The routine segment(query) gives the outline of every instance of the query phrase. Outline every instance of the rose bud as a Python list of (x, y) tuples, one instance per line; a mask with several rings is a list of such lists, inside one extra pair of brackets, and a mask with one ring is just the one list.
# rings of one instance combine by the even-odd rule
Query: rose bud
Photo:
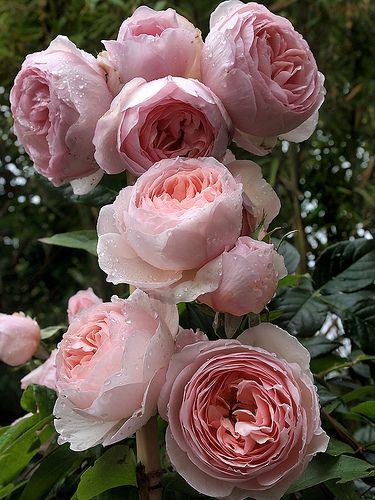
[(124, 21), (121, 26), (116, 40), (102, 41), (107, 51), (102, 54), (101, 59), (107, 72), (112, 92), (116, 94), (124, 84), (137, 77), (141, 77), (148, 81), (164, 77), (168, 75), (195, 78), (200, 78), (200, 57), (203, 44), (200, 31), (196, 28), (186, 19), (171, 9), (163, 11), (156, 11), (146, 6), (141, 6), (134, 11), (133, 15)]
[(199, 297), (200, 301), (208, 305), (217, 311), (239, 316), (250, 313), (260, 313), (276, 291), (278, 280), (287, 275), (283, 257), (274, 250), (273, 245), (246, 237), (240, 237), (234, 247), (222, 254), (222, 275), (219, 287), (215, 290)]
[(21, 387), (24, 391), (29, 385), (34, 384), (45, 386), (56, 391), (56, 359), (57, 349), (54, 349), (51, 353), (49, 358), (45, 362), (25, 376), (21, 380)]
[[(222, 2), (211, 15), (210, 32), (206, 39), (201, 60), (202, 81), (220, 98), (229, 113), (235, 128), (234, 140), (240, 146), (256, 154), (266, 154), (272, 150), (278, 136), (289, 133), (287, 139), (298, 142), (307, 139), (313, 131), (317, 122), (317, 112), (324, 99), (324, 77), (318, 70), (314, 57), (307, 43), (287, 19), (272, 13), (262, 5), (252, 2), (246, 4), (237, 0)], [(301, 126), (294, 134), (290, 133)]]
[(14, 120), (14, 130), (19, 140), (34, 163), (37, 171), (49, 179), (56, 187), (70, 181), (77, 194), (83, 194), (93, 188), (100, 180), (103, 174), (94, 160), (94, 148), (92, 141), (97, 121), (109, 108), (111, 101), (111, 95), (107, 88), (104, 71), (100, 68), (93, 56), (79, 49), (66, 37), (58, 36), (47, 49), (27, 56), (16, 78), (10, 95), (11, 107)]
[(139, 176), (149, 169), (156, 162), (166, 158), (174, 158), (180, 156), (194, 158), (205, 156), (212, 156), (220, 160), (224, 157), (231, 135), (231, 123), (227, 113), (220, 101), (208, 88), (198, 81), (175, 77), (168, 77), (146, 83), (144, 79), (136, 79), (127, 84), (113, 101), (109, 111), (98, 121), (94, 138), (96, 148), (95, 157), (101, 168), (111, 175), (128, 170), (134, 175)]
[(0, 360), (11, 366), (15, 366), (23, 364), (30, 360), (38, 348), (40, 341), (40, 327), (32, 318), (21, 313), (15, 313), (11, 315), (0, 314)]
[(166, 432), (166, 449), (170, 460), (176, 471), (197, 491), (215, 499), (241, 500), (247, 498), (258, 500), (276, 500), (281, 498), (288, 488), (303, 472), (314, 455), (327, 449), (328, 437), (321, 427), (317, 395), (309, 365), (310, 357), (308, 352), (295, 338), (272, 324), (263, 323), (242, 333), (238, 339), (199, 342), (186, 346), (172, 357), (158, 404), (160, 415), (170, 423)]
[(94, 305), (82, 311), (70, 325), (60, 344), (56, 359), (57, 371), (57, 389), (59, 395), (54, 408), (55, 428), (60, 435), (58, 441), (61, 445), (68, 441), (72, 450), (85, 450), (98, 444), (109, 445), (129, 437), (144, 425), (156, 411), (157, 401), (169, 362), (174, 350), (174, 344), (178, 329), (178, 314), (176, 306), (167, 305), (151, 298), (137, 289), (126, 301), (113, 296), (111, 302)]
[(87, 289), (78, 291), (76, 294), (69, 298), (68, 305), (68, 309), (67, 311), (69, 323), (71, 323), (76, 316), (84, 309), (103, 302), (101, 298), (99, 298), (93, 291), (91, 287)]
[(114, 203), (101, 208), (98, 221), (98, 251), (99, 265), (108, 275), (107, 280), (115, 284), (129, 283), (151, 293), (176, 302), (194, 300), (197, 296), (215, 289), (219, 284), (221, 272), (221, 253), (234, 245), (241, 231), (242, 219), (242, 184), (234, 179), (226, 167), (213, 158), (188, 159), (178, 158), (163, 160), (153, 166), (137, 180), (134, 186), (129, 186), (121, 190)]

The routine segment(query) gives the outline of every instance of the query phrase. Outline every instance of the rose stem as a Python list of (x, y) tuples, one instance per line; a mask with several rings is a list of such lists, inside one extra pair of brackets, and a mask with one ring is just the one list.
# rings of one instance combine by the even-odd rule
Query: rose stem
[[(141, 429), (136, 432), (137, 464), (137, 481), (140, 500), (161, 500), (162, 496), (162, 492), (160, 480), (161, 472), (160, 457), (158, 439), (157, 417), (153, 416)], [(135, 182), (135, 177), (127, 172), (127, 184), (132, 186)], [(129, 289), (130, 295), (135, 290), (135, 286), (129, 285)]]

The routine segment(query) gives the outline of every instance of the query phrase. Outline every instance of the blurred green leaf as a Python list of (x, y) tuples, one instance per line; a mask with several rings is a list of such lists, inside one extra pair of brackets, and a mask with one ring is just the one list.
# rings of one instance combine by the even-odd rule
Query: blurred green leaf
[(357, 413), (366, 417), (375, 422), (375, 401), (370, 401), (366, 402), (363, 402), (351, 408), (351, 412)]
[(81, 230), (79, 231), (75, 231), (52, 235), (54, 236), (39, 239), (39, 241), (46, 244), (66, 247), (85, 250), (93, 255), (97, 255), (96, 249), (97, 245), (97, 235), (95, 230)]
[(49, 339), (53, 337), (62, 330), (66, 330), (67, 329), (66, 325), (55, 325), (57, 326), (52, 326), (41, 329), (41, 336), (42, 340), (44, 340)]

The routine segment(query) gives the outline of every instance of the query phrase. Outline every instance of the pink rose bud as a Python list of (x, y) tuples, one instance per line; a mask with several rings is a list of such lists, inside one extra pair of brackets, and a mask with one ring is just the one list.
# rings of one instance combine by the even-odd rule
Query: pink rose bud
[(69, 323), (71, 323), (76, 316), (83, 310), (88, 308), (92, 306), (103, 302), (101, 298), (99, 298), (93, 291), (91, 287), (86, 290), (81, 290), (71, 297), (68, 302), (68, 309), (67, 311)]
[(59, 35), (46, 50), (27, 56), (16, 78), (10, 95), (11, 107), (14, 119), (14, 129), (18, 139), (33, 161), (38, 172), (47, 178), (56, 186), (72, 181), (79, 194), (90, 191), (99, 181), (102, 174), (94, 159), (94, 148), (92, 141), (97, 121), (109, 108), (112, 98), (107, 88), (104, 72), (98, 65), (94, 57), (77, 48), (69, 39)]
[(176, 77), (167, 77), (147, 83), (142, 79), (136, 79), (127, 84), (113, 101), (110, 110), (98, 121), (94, 138), (96, 148), (95, 157), (101, 168), (111, 175), (127, 170), (137, 176), (141, 175), (155, 163), (165, 158), (172, 158), (180, 156), (194, 158), (205, 156), (212, 156), (220, 160), (224, 157), (231, 135), (231, 123), (228, 115), (219, 99), (206, 87), (198, 81)]
[(236, 316), (252, 313), (260, 313), (276, 291), (278, 280), (287, 275), (283, 257), (275, 251), (273, 245), (260, 241), (254, 240), (249, 237), (240, 237), (234, 247), (222, 254), (222, 277), (218, 288), (214, 291), (201, 296), (199, 300), (220, 312), (226, 312)]
[(234, 159), (225, 163), (227, 167), (235, 178), (238, 178), (243, 185), (244, 222), (243, 227), (243, 235), (249, 235), (261, 224), (263, 224), (263, 229), (267, 230), (273, 219), (278, 215), (281, 205), (280, 200), (271, 186), (263, 177), (261, 168), (254, 162), (247, 160), (238, 160)]
[(213, 498), (239, 499), (250, 498), (257, 500), (280, 499), (287, 489), (303, 472), (314, 455), (327, 449), (328, 437), (321, 427), (318, 399), (309, 367), (310, 356), (307, 350), (295, 338), (272, 324), (263, 323), (242, 333), (237, 340), (222, 340), (196, 343), (187, 346), (173, 356), (168, 369), (166, 380), (159, 399), (159, 414), (169, 422), (166, 434), (166, 447), (168, 455), (176, 471), (197, 491)]
[(0, 361), (12, 366), (20, 365), (30, 360), (40, 344), (40, 327), (32, 318), (21, 313), (15, 313), (11, 315), (0, 314)]
[(234, 245), (241, 231), (242, 219), (242, 184), (234, 179), (226, 167), (213, 158), (187, 159), (164, 159), (153, 166), (137, 180), (134, 186), (129, 186), (121, 191), (113, 204), (105, 206), (100, 211), (97, 228), (99, 237), (98, 244), (99, 267), (108, 274), (107, 280), (115, 284), (128, 283), (143, 289), (178, 302), (194, 300), (198, 295), (216, 289), (220, 280), (220, 255), (225, 249)]
[(70, 325), (62, 340), (56, 357), (58, 398), (54, 410), (56, 431), (60, 434), (59, 443), (69, 442), (72, 450), (84, 450), (99, 444), (108, 445), (127, 438), (143, 426), (156, 411), (157, 400), (162, 386), (170, 359), (174, 351), (174, 344), (178, 329), (178, 312), (176, 306), (167, 305), (151, 298), (137, 289), (126, 301), (113, 296), (111, 302), (99, 304), (84, 310)]
[(314, 57), (307, 43), (287, 19), (272, 13), (262, 5), (252, 2), (246, 4), (237, 0), (230, 0), (220, 4), (210, 17), (210, 32), (206, 39), (201, 60), (202, 81), (221, 99), (229, 114), (236, 129), (234, 140), (242, 147), (256, 154), (266, 154), (272, 149), (277, 137), (290, 132), (305, 123), (295, 134), (288, 134), (288, 140), (301, 141), (309, 137), (316, 125), (317, 119), (316, 113), (324, 99), (324, 77), (318, 70)]
[(56, 359), (57, 349), (54, 349), (51, 353), (50, 357), (41, 365), (37, 368), (33, 370), (27, 375), (21, 379), (21, 387), (24, 391), (29, 385), (34, 384), (45, 386), (56, 391)]
[(115, 93), (126, 83), (136, 77), (140, 77), (150, 81), (170, 75), (183, 77), (200, 78), (200, 57), (203, 45), (200, 31), (196, 28), (186, 19), (171, 9), (163, 11), (156, 11), (146, 6), (141, 6), (135, 10), (132, 16), (125, 20), (121, 26), (116, 40), (103, 41), (107, 53), (104, 66), (108, 73), (108, 79), (111, 84), (111, 88)]

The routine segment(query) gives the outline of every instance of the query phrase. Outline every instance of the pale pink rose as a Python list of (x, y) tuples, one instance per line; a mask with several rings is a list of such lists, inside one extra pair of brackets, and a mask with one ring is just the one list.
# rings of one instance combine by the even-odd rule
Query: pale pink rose
[[(272, 149), (277, 137), (289, 133), (287, 139), (297, 141), (304, 140), (311, 135), (317, 121), (317, 111), (324, 99), (324, 77), (318, 70), (314, 57), (307, 43), (287, 19), (272, 13), (262, 5), (252, 2), (246, 4), (237, 0), (230, 0), (220, 4), (211, 16), (210, 32), (206, 39), (201, 60), (202, 81), (220, 98), (228, 111), (236, 129), (234, 140), (242, 147), (257, 154), (267, 154)], [(299, 127), (295, 134), (290, 134)]]
[(175, 340), (175, 351), (178, 352), (180, 351), (187, 345), (202, 341), (209, 341), (208, 337), (201, 331), (199, 329), (195, 331), (192, 329), (185, 329), (179, 326), (179, 330)]
[(21, 379), (21, 387), (24, 391), (29, 385), (34, 384), (45, 386), (56, 391), (56, 359), (57, 349), (54, 349), (51, 353), (49, 358), (41, 365), (32, 371)]
[(0, 361), (12, 366), (16, 366), (25, 363), (30, 360), (38, 348), (40, 341), (40, 327), (32, 318), (21, 313), (15, 313), (11, 315), (0, 314)]
[(78, 291), (76, 294), (69, 298), (67, 311), (69, 323), (71, 323), (76, 316), (83, 310), (94, 305), (104, 302), (93, 292), (92, 288), (87, 289)]
[(142, 174), (158, 161), (167, 158), (174, 158), (180, 156), (193, 158), (212, 156), (220, 160), (224, 157), (231, 135), (231, 123), (228, 115), (220, 101), (210, 90), (197, 80), (171, 76), (149, 82), (139, 78), (128, 83), (113, 101), (110, 110), (98, 121), (94, 138), (96, 148), (95, 157), (101, 168), (111, 175), (127, 170), (137, 176)]
[[(14, 120), (14, 129), (18, 139), (33, 161), (38, 172), (47, 178), (56, 186), (72, 181), (80, 195), (89, 190), (100, 181), (102, 174), (94, 159), (94, 148), (92, 141), (97, 121), (109, 108), (111, 101), (111, 95), (106, 86), (105, 75), (93, 56), (79, 49), (66, 37), (58, 36), (45, 51), (28, 55), (17, 76), (10, 95), (11, 107)], [(84, 177), (84, 190), (78, 180)]]
[(136, 290), (126, 301), (112, 296), (112, 302), (95, 305), (85, 310), (71, 323), (60, 344), (56, 360), (58, 397), (54, 410), (56, 431), (60, 434), (59, 443), (69, 442), (72, 450), (83, 450), (101, 443), (108, 445), (129, 437), (147, 422), (156, 411), (156, 404), (169, 362), (174, 350), (174, 343), (178, 330), (178, 316), (177, 307), (164, 304), (150, 298), (140, 290)]
[(102, 41), (108, 53), (100, 57), (108, 74), (108, 80), (113, 93), (117, 93), (120, 87), (137, 76), (149, 81), (170, 75), (183, 77), (200, 78), (200, 57), (203, 45), (201, 37), (201, 32), (182, 16), (178, 14), (171, 8), (164, 11), (156, 11), (146, 6), (141, 6), (135, 10), (132, 16), (125, 20), (121, 26), (116, 40)]
[(273, 245), (247, 237), (240, 237), (234, 247), (222, 254), (222, 276), (218, 289), (203, 295), (198, 299), (217, 311), (239, 316), (250, 313), (260, 313), (276, 291), (278, 280), (287, 275), (283, 257), (275, 251)]
[(238, 160), (230, 157), (227, 152), (227, 160), (225, 164), (235, 178), (239, 179), (243, 185), (244, 222), (242, 234), (249, 235), (261, 224), (263, 224), (263, 229), (267, 230), (273, 219), (278, 215), (281, 205), (280, 200), (270, 184), (264, 179), (260, 166), (253, 162), (248, 160)]
[(222, 340), (196, 343), (187, 346), (173, 356), (168, 369), (166, 381), (159, 399), (159, 412), (169, 423), (166, 433), (167, 453), (176, 471), (196, 490), (210, 497), (240, 500), (250, 497), (256, 500), (273, 500), (280, 499), (292, 482), (299, 477), (315, 454), (327, 450), (328, 437), (321, 427), (318, 399), (309, 367), (309, 353), (295, 338), (272, 324), (263, 323), (242, 333), (237, 340)]
[(242, 217), (242, 184), (236, 181), (224, 166), (213, 158), (196, 159), (178, 158), (163, 160), (153, 166), (137, 180), (134, 186), (129, 186), (121, 190), (114, 203), (101, 208), (98, 221), (98, 249), (99, 265), (108, 275), (107, 280), (115, 284), (129, 283), (158, 296), (168, 297), (176, 302), (194, 300), (197, 296), (217, 288), (221, 273), (220, 253), (234, 245), (241, 231)]

